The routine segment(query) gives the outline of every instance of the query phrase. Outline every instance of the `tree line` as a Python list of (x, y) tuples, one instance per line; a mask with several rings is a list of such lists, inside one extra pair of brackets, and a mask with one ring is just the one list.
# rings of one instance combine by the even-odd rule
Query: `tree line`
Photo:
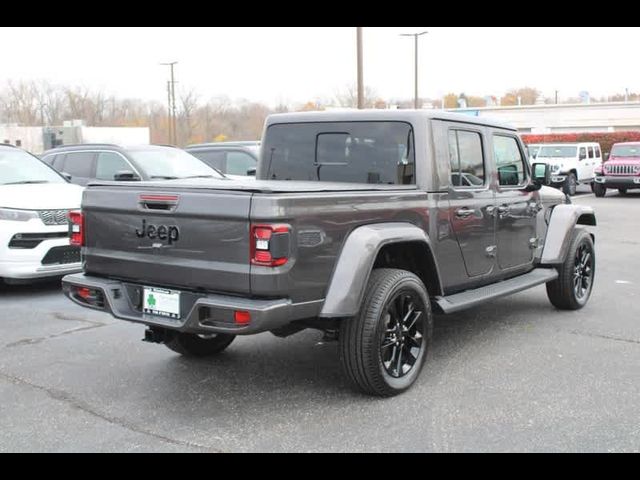
[[(88, 126), (129, 127), (150, 127), (151, 143), (166, 144), (169, 140), (169, 123), (167, 106), (161, 102), (117, 97), (95, 89), (57, 85), (44, 81), (9, 81), (0, 87), (0, 123), (13, 123), (25, 126), (60, 126), (67, 120), (83, 120)], [(271, 112), (282, 111), (282, 107), (272, 109), (260, 103), (247, 101), (233, 102), (228, 97), (219, 97), (205, 101), (192, 89), (180, 92), (176, 97), (177, 109), (177, 143), (181, 145), (210, 141), (259, 139), (261, 135), (264, 121)]]
[[(169, 123), (166, 103), (162, 102), (118, 97), (101, 91), (84, 87), (58, 85), (45, 81), (9, 81), (0, 86), (0, 123), (14, 123), (26, 126), (60, 126), (67, 120), (83, 120), (88, 126), (135, 127), (150, 127), (151, 143), (169, 144)], [(224, 96), (205, 99), (194, 89), (184, 89), (177, 94), (177, 144), (181, 146), (193, 143), (232, 140), (252, 140), (260, 138), (266, 117), (271, 113), (295, 111), (323, 110), (327, 105), (354, 108), (357, 104), (357, 94), (354, 86), (346, 86), (327, 99), (317, 99), (298, 105), (281, 105), (271, 108), (261, 103), (246, 100), (234, 101)], [(546, 98), (536, 88), (524, 87), (508, 91), (501, 98), (451, 93), (440, 99), (422, 99), (423, 105), (435, 108), (458, 108), (461, 98), (468, 107), (523, 105), (555, 103), (556, 99)], [(399, 108), (413, 108), (413, 100), (385, 100), (370, 87), (365, 87), (365, 107), (383, 109), (393, 105)], [(640, 94), (628, 93), (598, 98), (591, 101), (640, 101)], [(578, 97), (568, 97), (558, 103), (579, 103), (583, 100)]]

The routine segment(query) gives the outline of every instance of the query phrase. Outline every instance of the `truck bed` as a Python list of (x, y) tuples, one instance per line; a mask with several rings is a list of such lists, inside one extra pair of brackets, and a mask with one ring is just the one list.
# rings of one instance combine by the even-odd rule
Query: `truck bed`
[[(105, 182), (92, 184), (84, 193), (83, 207), (87, 243), (83, 250), (86, 274), (99, 276), (154, 286), (259, 298), (280, 298), (285, 292), (295, 301), (311, 301), (323, 298), (343, 242), (352, 230), (364, 224), (398, 221), (408, 221), (426, 228), (428, 220), (427, 195), (412, 186), (370, 185), (334, 183), (270, 181), (220, 181), (208, 179), (191, 179), (177, 181), (150, 183)], [(251, 224), (287, 224), (291, 230), (290, 259), (285, 266), (273, 268), (252, 265), (250, 259)], [(153, 202), (154, 198), (172, 200), (168, 202)], [(165, 239), (158, 238), (159, 231)]]

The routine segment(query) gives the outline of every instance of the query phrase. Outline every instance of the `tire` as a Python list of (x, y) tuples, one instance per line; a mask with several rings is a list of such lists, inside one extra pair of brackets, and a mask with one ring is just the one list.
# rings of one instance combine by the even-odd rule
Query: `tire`
[(593, 240), (590, 234), (585, 229), (575, 229), (572, 240), (564, 263), (558, 267), (559, 277), (554, 281), (547, 284), (547, 292), (550, 302), (557, 308), (563, 310), (579, 310), (586, 305), (592, 292), (596, 269), (596, 259)]
[(604, 185), (595, 182), (594, 187), (594, 192), (596, 197), (600, 198), (605, 197), (607, 189)]
[(563, 191), (566, 195), (573, 196), (576, 194), (577, 186), (577, 179), (575, 174), (573, 173), (569, 173), (563, 185)]
[(625, 188), (622, 188), (618, 189), (618, 191), (621, 196), (625, 196), (627, 193), (627, 189)]
[(596, 183), (595, 182), (591, 182), (590, 184), (591, 192), (594, 193), (595, 193), (595, 187)]
[(403, 270), (389, 269), (377, 269), (372, 272), (360, 311), (356, 317), (344, 320), (341, 325), (340, 334), (340, 356), (343, 370), (354, 387), (367, 394), (383, 397), (395, 396), (409, 389), (417, 379), (423, 367), (430, 349), (433, 332), (433, 317), (430, 306), (428, 294), (422, 281), (414, 274)]
[(211, 337), (180, 332), (176, 332), (174, 336), (165, 342), (166, 347), (175, 352), (187, 357), (206, 357), (215, 355), (225, 350), (235, 339), (235, 335), (220, 334), (209, 336)]

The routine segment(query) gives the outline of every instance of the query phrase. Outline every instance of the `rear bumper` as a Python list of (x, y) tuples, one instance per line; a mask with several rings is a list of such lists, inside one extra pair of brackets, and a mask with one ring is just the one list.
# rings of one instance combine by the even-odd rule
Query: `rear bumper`
[[(79, 274), (63, 277), (63, 290), (65, 295), (75, 303), (82, 306), (110, 313), (116, 318), (155, 327), (160, 327), (190, 333), (204, 334), (209, 333), (221, 333), (237, 335), (249, 335), (277, 329), (297, 320), (316, 318), (321, 310), (324, 300), (300, 303), (294, 303), (289, 299), (261, 300), (221, 295), (190, 292), (182, 292), (181, 305), (181, 321), (145, 314), (140, 309), (141, 298), (140, 291), (142, 285)], [(74, 292), (78, 288), (87, 288), (101, 292), (103, 296), (103, 306), (98, 307), (87, 304)], [(252, 321), (247, 325), (235, 325), (233, 316), (236, 311), (248, 312)]]
[(595, 182), (603, 185), (608, 188), (636, 188), (640, 189), (640, 176), (595, 176)]
[(0, 262), (0, 278), (4, 278), (8, 280), (32, 280), (53, 277), (57, 277), (81, 271), (82, 267), (82, 263), (77, 263), (57, 265), (43, 266), (39, 261), (25, 262)]

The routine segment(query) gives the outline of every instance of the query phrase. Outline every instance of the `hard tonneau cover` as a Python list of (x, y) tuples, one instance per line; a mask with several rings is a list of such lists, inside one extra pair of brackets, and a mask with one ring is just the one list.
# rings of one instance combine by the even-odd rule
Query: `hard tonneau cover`
[[(150, 189), (166, 191), (178, 188), (230, 191), (239, 191), (251, 193), (293, 193), (316, 192), (346, 192), (371, 191), (416, 190), (416, 185), (361, 184), (353, 183), (323, 182), (283, 181), (241, 180), (222, 180), (197, 178), (156, 182), (135, 182), (135, 187), (145, 191)], [(92, 182), (89, 186), (118, 187), (131, 187), (132, 183), (120, 182), (102, 182)]]

